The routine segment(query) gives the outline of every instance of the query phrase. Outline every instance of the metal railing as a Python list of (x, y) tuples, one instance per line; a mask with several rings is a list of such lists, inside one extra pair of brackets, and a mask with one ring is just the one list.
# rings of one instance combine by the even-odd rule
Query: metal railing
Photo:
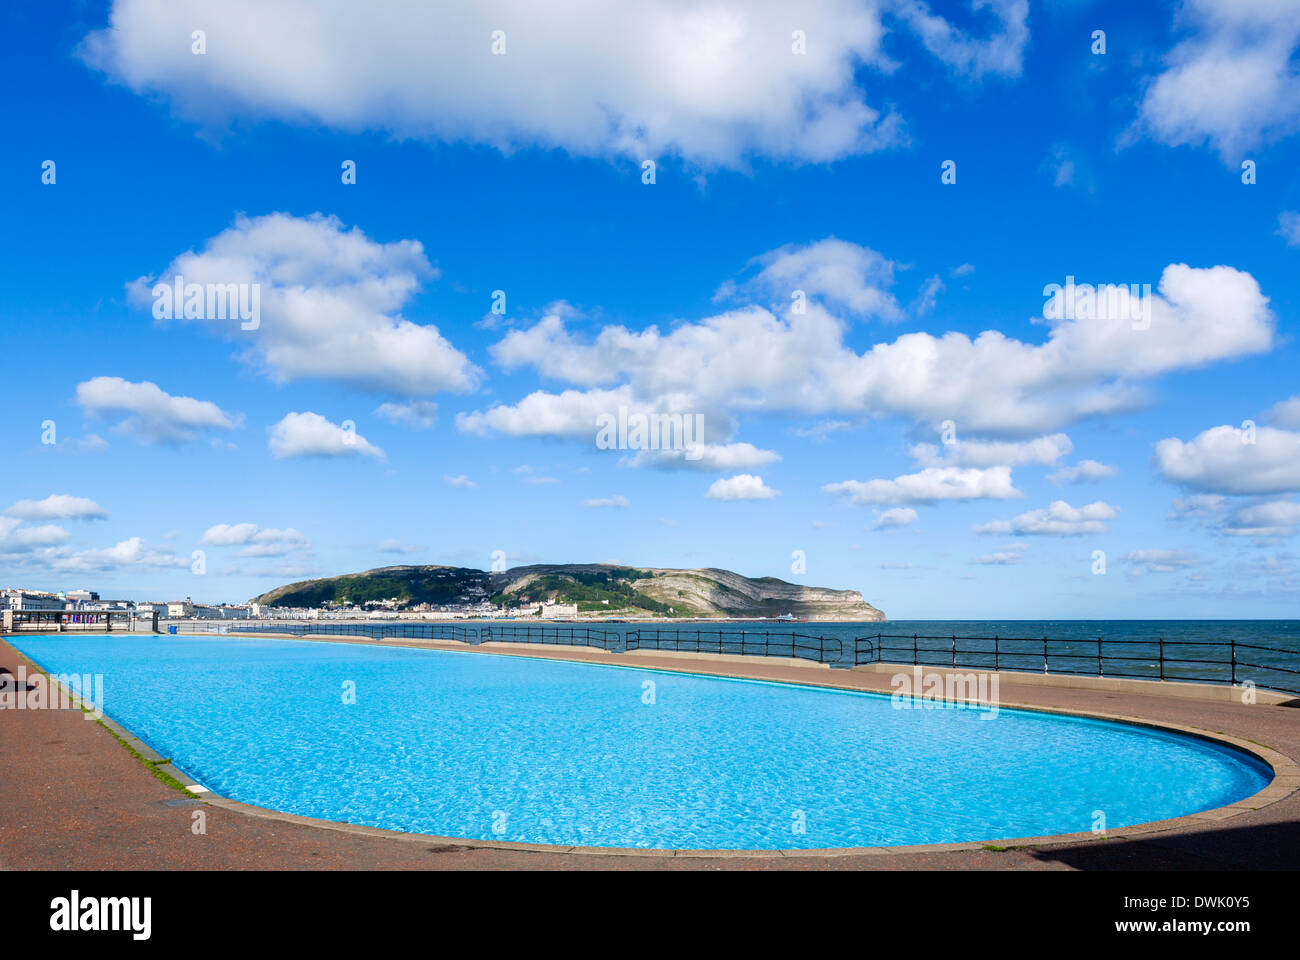
[(625, 651), (656, 650), (733, 655), (800, 658), (823, 663), (839, 663), (844, 659), (845, 642), (839, 638), (780, 631), (676, 629), (642, 628), (625, 634)]
[(452, 641), (474, 645), (491, 642), (581, 646), (619, 653), (656, 650), (691, 653), (803, 659), (845, 669), (875, 663), (1185, 682), (1247, 684), (1300, 695), (1300, 649), (1246, 642), (1229, 635), (1220, 640), (1106, 639), (898, 634), (878, 633), (844, 637), (777, 630), (634, 627), (626, 630), (568, 624), (487, 623), (482, 624), (325, 622), (309, 623), (216, 621), (180, 625), (182, 632), (312, 635)]
[(1244, 642), (1230, 636), (1220, 641), (1152, 639), (1070, 639), (986, 636), (876, 634), (854, 639), (854, 665), (879, 663), (1000, 670), (1171, 681), (1241, 684), (1245, 682), (1285, 692), (1300, 693), (1300, 650)]

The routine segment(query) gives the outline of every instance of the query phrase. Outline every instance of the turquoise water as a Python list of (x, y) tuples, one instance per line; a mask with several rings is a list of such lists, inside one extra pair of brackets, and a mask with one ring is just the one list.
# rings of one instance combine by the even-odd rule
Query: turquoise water
[(790, 849), (989, 840), (1090, 830), (1101, 811), (1110, 829), (1214, 808), (1253, 795), (1272, 778), (1266, 767), (1241, 753), (1204, 742), (1123, 725), (1010, 710), (897, 708), (889, 697), (660, 672), (484, 654), (277, 639), (68, 635), (11, 637), (10, 643), (54, 673), (103, 674), (104, 710), (198, 781), (235, 800), (312, 817), (443, 836), (569, 845), (663, 848)]

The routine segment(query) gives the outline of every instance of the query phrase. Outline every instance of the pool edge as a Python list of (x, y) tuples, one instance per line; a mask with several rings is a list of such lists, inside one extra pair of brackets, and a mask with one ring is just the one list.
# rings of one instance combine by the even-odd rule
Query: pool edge
[[(217, 794), (170, 763), (172, 775), (202, 802), (243, 815), (366, 837), (457, 848), (618, 857), (696, 858), (707, 859), (740, 858), (782, 859), (904, 855), (1073, 844), (1148, 836), (1211, 822), (1217, 823), (1269, 806), (1300, 790), (1300, 764), (1281, 752), (1260, 743), (1178, 723), (1133, 716), (998, 701), (996, 707), (1121, 723), (1185, 736), (1225, 746), (1253, 757), (1271, 770), (1274, 777), (1261, 790), (1231, 804), (1175, 818), (1142, 823), (1099, 833), (1083, 832), (1041, 836), (992, 838), (970, 842), (911, 845), (794, 849), (711, 849), (596, 847), (497, 841), (404, 832), (304, 816), (253, 805)], [(703, 672), (704, 662), (692, 666), (660, 665), (643, 668), (697, 676), (771, 682), (850, 692), (888, 694), (831, 682), (797, 679), (774, 680), (765, 676), (732, 672)], [(104, 713), (99, 720), (148, 759), (164, 759), (150, 745)], [(549, 656), (535, 659), (560, 659), (572, 662), (593, 662), (571, 655), (588, 649), (567, 650), (548, 645)], [(446, 651), (528, 657), (524, 651), (469, 648), (459, 650), (459, 645)], [(12, 645), (7, 636), (1, 638), (18, 656), (54, 683), (58, 681), (42, 666)], [(366, 642), (367, 638), (303, 637), (287, 636), (283, 638), (313, 642)], [(426, 643), (370, 640), (370, 644), (441, 650)], [(228, 634), (254, 639), (279, 638), (277, 634)], [(991, 706), (995, 704), (971, 697), (965, 703)], [(73, 702), (80, 708), (82, 701), (73, 694)], [(636, 665), (608, 664), (636, 669)]]

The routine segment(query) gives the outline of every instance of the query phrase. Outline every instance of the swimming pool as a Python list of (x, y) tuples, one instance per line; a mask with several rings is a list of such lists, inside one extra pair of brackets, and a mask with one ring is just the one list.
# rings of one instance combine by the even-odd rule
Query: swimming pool
[(1235, 803), (1263, 788), (1273, 776), (1265, 764), (1226, 746), (1130, 725), (1010, 709), (898, 709), (888, 696), (650, 670), (478, 653), (262, 638), (50, 635), (11, 637), (8, 642), (53, 673), (103, 674), (104, 711), (215, 793), (258, 806), (329, 820), (439, 836), (566, 845), (690, 849), (801, 849), (975, 841), (1087, 831), (1102, 817), (1110, 830)]

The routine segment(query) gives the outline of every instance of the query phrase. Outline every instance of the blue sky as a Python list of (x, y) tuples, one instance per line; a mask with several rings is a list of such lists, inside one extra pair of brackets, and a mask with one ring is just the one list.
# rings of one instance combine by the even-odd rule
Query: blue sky
[[(500, 1), (445, 13), (439, 4), (372, 3), (365, 18), (345, 4), (243, 5), (128, 1), (6, 8), (4, 199), (6, 468), (0, 476), (0, 582), (153, 599), (240, 601), (285, 581), (397, 563), (586, 562), (716, 567), (859, 591), (893, 618), (1293, 616), (1300, 587), (1300, 409), (1295, 330), (1300, 212), (1300, 10), (1295, 2), (1145, 7), (1097, 2), (926, 5), (909, 1), (689, 5), (661, 0), (594, 13)], [(704, 415), (707, 452), (696, 460), (596, 447), (596, 416), (619, 407)], [(259, 329), (215, 319), (155, 321), (151, 286), (179, 272), (198, 282), (259, 284)], [(1149, 323), (1090, 316), (1045, 320), (1045, 285), (1150, 284)], [(505, 316), (490, 313), (495, 290), (505, 291)]]

